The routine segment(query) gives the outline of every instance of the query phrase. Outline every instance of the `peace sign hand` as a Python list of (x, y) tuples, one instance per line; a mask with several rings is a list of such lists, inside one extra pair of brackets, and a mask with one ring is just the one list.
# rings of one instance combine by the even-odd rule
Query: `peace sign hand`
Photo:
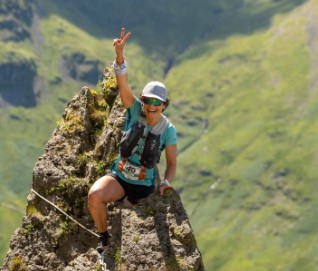
[(131, 34), (131, 32), (127, 32), (129, 33), (125, 34), (125, 28), (122, 28), (120, 38), (114, 39), (113, 44), (114, 48), (115, 46), (116, 56), (116, 60), (118, 64), (122, 64), (124, 61), (124, 55), (123, 57), (124, 47), (126, 42), (130, 36)]

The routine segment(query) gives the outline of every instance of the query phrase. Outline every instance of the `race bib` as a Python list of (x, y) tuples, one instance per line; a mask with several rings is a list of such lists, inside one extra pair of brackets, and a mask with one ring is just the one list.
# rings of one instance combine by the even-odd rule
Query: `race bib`
[(127, 160), (128, 161), (125, 161), (122, 167), (121, 173), (128, 179), (132, 180), (136, 180), (143, 181), (145, 177), (145, 168), (141, 166), (135, 165), (131, 163)]

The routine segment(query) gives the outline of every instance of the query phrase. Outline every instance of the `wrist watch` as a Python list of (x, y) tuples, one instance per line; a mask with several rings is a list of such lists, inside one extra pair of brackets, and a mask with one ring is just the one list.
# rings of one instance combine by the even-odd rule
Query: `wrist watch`
[(169, 181), (166, 179), (163, 180), (165, 181), (161, 181), (160, 185), (162, 185), (171, 186)]

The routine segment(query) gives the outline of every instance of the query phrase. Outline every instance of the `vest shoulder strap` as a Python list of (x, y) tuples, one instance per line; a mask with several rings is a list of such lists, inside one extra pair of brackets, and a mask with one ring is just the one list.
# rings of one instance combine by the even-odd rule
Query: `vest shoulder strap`
[[(169, 127), (170, 123), (170, 122), (166, 116), (162, 115), (162, 117), (160, 121), (154, 126), (151, 129), (151, 133), (156, 135), (160, 135)], [(146, 120), (142, 117), (140, 117), (138, 121), (139, 122), (144, 125), (146, 125)]]

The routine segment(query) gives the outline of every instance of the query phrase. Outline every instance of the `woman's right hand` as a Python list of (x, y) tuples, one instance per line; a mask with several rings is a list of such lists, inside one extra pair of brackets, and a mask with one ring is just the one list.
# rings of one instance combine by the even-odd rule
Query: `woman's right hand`
[(114, 39), (113, 46), (115, 47), (116, 55), (116, 60), (118, 64), (122, 64), (124, 61), (124, 47), (126, 42), (130, 36), (131, 34), (131, 32), (127, 32), (129, 33), (125, 34), (125, 28), (122, 28), (120, 36), (120, 38)]

